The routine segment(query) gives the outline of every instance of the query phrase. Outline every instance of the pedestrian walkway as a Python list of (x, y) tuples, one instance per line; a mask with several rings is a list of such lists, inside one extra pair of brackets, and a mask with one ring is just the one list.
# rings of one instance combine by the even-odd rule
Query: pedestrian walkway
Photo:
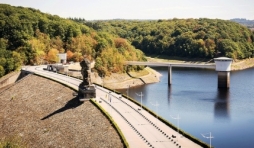
[[(140, 106), (138, 106), (129, 100), (124, 98), (120, 95), (115, 94), (115, 93), (103, 88), (97, 86), (96, 89), (97, 96), (96, 100), (100, 102), (100, 104), (112, 117), (122, 131), (125, 137), (131, 148), (134, 147), (143, 147), (166, 148), (170, 147), (171, 148), (183, 148), (188, 147), (195, 148), (202, 147), (188, 139), (180, 135), (175, 131), (152, 115), (145, 110), (140, 110)], [(174, 135), (174, 138), (171, 136)]]

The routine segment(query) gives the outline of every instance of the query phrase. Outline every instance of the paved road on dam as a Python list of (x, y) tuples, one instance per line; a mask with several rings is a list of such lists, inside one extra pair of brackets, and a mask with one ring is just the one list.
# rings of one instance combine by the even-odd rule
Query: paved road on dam
[[(195, 148), (202, 147), (181, 135), (179, 135), (176, 131), (172, 129), (144, 110), (139, 106), (117, 94), (101, 87), (96, 86), (96, 98), (94, 98), (101, 106), (105, 110), (110, 114), (121, 130), (125, 137), (130, 147), (131, 148), (141, 147), (144, 148), (148, 147), (161, 148), (180, 148)], [(48, 71), (42, 69), (47, 67), (45, 66), (26, 66), (21, 69), (28, 71), (33, 72), (39, 75), (45, 76), (70, 86), (77, 90), (78, 90), (78, 85), (83, 81), (68, 76)], [(174, 139), (172, 135), (176, 136)]]

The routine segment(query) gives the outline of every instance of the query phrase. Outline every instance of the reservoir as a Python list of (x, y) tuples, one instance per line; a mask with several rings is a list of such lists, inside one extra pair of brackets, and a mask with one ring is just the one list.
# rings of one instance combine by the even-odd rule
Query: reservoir
[[(254, 147), (254, 68), (240, 71), (233, 71), (230, 75), (230, 88), (227, 90), (219, 90), (217, 87), (217, 72), (213, 70), (202, 69), (178, 68), (172, 68), (172, 85), (168, 88), (167, 73), (167, 68), (162, 68), (154, 67), (155, 70), (162, 74), (162, 76), (159, 83), (149, 84), (141, 86), (130, 88), (128, 92), (129, 96), (141, 103), (141, 97), (138, 95), (143, 94), (142, 101), (142, 105), (145, 106), (173, 124), (177, 127), (178, 123), (177, 117), (179, 116), (179, 125), (180, 129), (209, 144), (211, 139), (204, 138), (201, 134), (209, 137), (210, 131), (213, 138), (211, 140), (212, 146), (219, 148), (229, 148), (250, 147)], [(127, 94), (127, 90), (121, 90), (122, 93)], [(155, 106), (156, 102), (160, 105)]]

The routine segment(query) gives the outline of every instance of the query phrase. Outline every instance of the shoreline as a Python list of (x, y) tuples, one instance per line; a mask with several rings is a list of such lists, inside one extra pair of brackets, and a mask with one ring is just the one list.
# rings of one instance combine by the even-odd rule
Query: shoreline
[(145, 75), (139, 76), (134, 76), (140, 74), (140, 72), (130, 72), (130, 74), (125, 73), (119, 74), (111, 74), (111, 76), (108, 76), (102, 79), (102, 78), (95, 74), (92, 75), (92, 82), (95, 83), (100, 84), (111, 89), (126, 89), (129, 87), (134, 87), (143, 85), (147, 84), (156, 83), (160, 81), (160, 77), (162, 76), (160, 73), (149, 67), (147, 67), (142, 71), (147, 73)]
[(252, 68), (254, 67), (254, 58), (250, 58), (248, 59), (233, 61), (233, 62), (231, 66), (231, 71), (236, 71), (243, 70), (247, 69)]
[[(160, 77), (162, 76), (160, 73), (149, 67), (144, 68), (147, 72), (147, 74), (145, 75), (135, 77), (131, 77), (127, 74), (113, 74), (110, 76), (103, 79), (97, 76), (93, 76), (93, 82), (96, 83), (103, 85), (106, 87), (113, 89), (126, 89), (129, 87), (135, 87), (147, 84), (155, 83), (160, 82)], [(248, 59), (233, 61), (233, 62), (231, 66), (231, 71), (236, 71), (243, 70), (254, 67), (254, 58), (250, 58)], [(203, 61), (177, 60), (169, 60), (153, 58), (148, 57), (148, 61), (154, 61), (152, 62), (158, 61), (162, 62), (162, 61), (166, 62), (179, 63), (191, 63), (204, 64), (208, 62), (210, 63), (212, 61)], [(137, 73), (131, 73), (134, 75), (138, 75), (138, 71)]]

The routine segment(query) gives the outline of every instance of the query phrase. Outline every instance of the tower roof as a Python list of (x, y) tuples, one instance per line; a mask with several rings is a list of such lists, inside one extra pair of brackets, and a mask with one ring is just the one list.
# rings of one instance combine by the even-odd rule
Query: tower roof
[(232, 61), (232, 58), (224, 57), (220, 57), (218, 58), (214, 58), (214, 61)]

